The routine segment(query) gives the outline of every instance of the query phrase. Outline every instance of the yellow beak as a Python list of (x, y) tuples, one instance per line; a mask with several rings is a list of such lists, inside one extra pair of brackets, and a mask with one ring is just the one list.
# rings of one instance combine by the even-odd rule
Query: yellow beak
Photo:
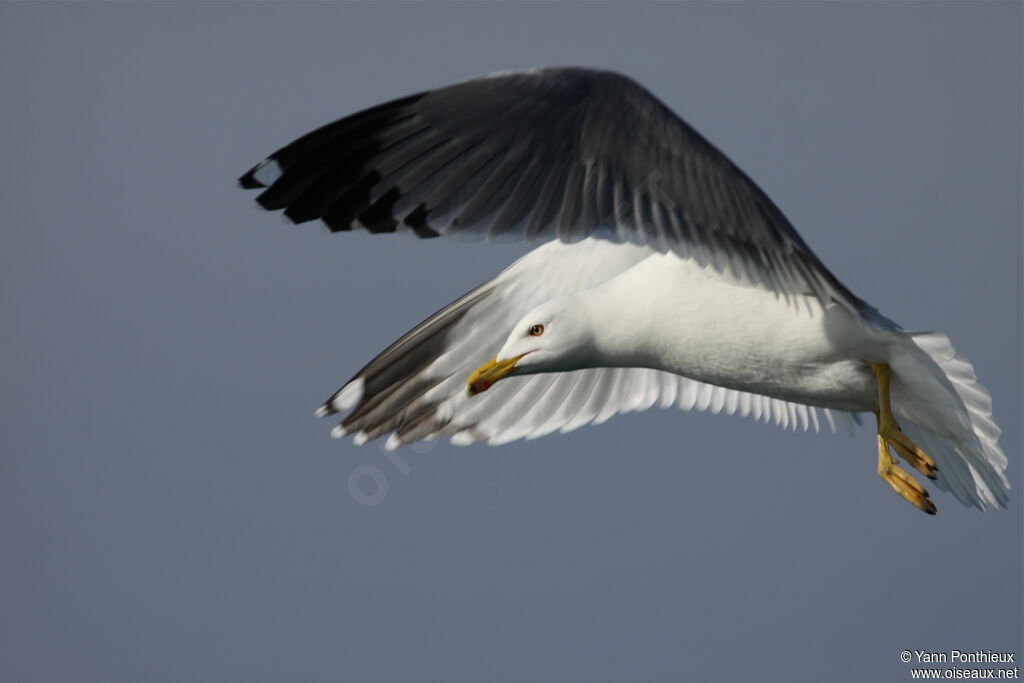
[(500, 361), (493, 358), (470, 375), (467, 381), (467, 395), (472, 396), (487, 390), (494, 384), (514, 371), (516, 363), (524, 356), (520, 356)]

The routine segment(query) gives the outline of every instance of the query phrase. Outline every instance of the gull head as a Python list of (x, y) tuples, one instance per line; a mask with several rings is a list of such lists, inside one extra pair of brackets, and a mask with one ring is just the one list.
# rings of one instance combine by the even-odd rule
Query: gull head
[(500, 380), (510, 376), (574, 370), (592, 366), (593, 335), (590, 321), (573, 296), (546, 303), (530, 311), (517, 322), (498, 354), (471, 374), (467, 381), (467, 394), (472, 396), (485, 391)]

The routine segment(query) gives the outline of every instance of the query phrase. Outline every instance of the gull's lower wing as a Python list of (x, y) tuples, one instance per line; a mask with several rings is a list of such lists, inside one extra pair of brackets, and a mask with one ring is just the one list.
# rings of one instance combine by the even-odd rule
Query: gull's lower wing
[[(466, 378), (500, 347), (518, 318), (535, 306), (554, 297), (596, 285), (612, 277), (653, 253), (649, 248), (588, 240), (570, 247), (554, 241), (533, 251), (494, 279), (437, 312), (382, 352), (325, 403), (318, 413), (322, 416), (348, 411), (334, 431), (336, 436), (353, 435), (358, 443), (387, 436), (389, 448), (443, 436), (460, 445), (483, 440), (496, 445), (521, 438), (535, 438), (556, 431), (570, 431), (587, 424), (603, 422), (616, 414), (644, 410), (655, 405), (747, 415), (786, 427), (819, 429), (817, 409), (705, 384), (665, 372), (641, 368), (602, 368), (508, 378), (475, 397), (466, 396)], [(824, 411), (826, 419), (832, 424), (831, 413)], [(839, 414), (849, 423), (851, 415)]]

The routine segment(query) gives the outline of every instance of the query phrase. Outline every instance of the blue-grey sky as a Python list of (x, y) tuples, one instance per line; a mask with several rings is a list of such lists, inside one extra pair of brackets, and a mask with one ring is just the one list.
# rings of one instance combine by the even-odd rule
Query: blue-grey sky
[[(744, 4), (0, 4), (0, 315), (4, 361), (0, 368), (0, 680), (22, 683), (148, 681), (895, 681), (910, 678), (901, 650), (1022, 650), (1022, 81), (1022, 3), (821, 3)], [(795, 435), (738, 418), (655, 410), (564, 435), (501, 447), (406, 449), (391, 461), (376, 447), (333, 441), (313, 410), (381, 348), (432, 311), (497, 272), (524, 248), (325, 232), (258, 211), (234, 179), (266, 154), (317, 125), (385, 100), (492, 70), (573, 63), (615, 69), (634, 76), (725, 151), (777, 201), (815, 250), (849, 287), (907, 328), (945, 330), (992, 393), (1014, 491), (1008, 511), (980, 514), (933, 490), (940, 514), (928, 518), (897, 497), (876, 475), (874, 434)], [(387, 487), (365, 506), (349, 490), (353, 473), (375, 472)]]

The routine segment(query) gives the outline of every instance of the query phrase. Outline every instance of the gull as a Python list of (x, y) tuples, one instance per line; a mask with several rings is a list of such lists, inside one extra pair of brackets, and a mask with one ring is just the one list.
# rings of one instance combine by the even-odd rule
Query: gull
[(819, 429), (822, 417), (835, 432), (835, 415), (850, 425), (864, 413), (874, 413), (877, 436), (877, 473), (903, 498), (929, 515), (937, 510), (927, 490), (899, 463), (901, 459), (966, 505), (981, 509), (1006, 507), (1009, 488), (989, 395), (944, 334), (908, 333), (838, 281), (769, 197), (725, 155), (634, 80), (615, 72), (551, 67), (481, 77), (391, 101), (327, 124), (272, 153), (240, 178), (243, 189), (261, 188), (257, 203), (298, 223), (320, 219), (331, 232), (409, 233), (424, 238), (523, 240), (537, 245), (503, 272), (430, 316), (370, 361), (316, 412), (321, 417), (346, 412), (331, 434), (361, 443), (386, 436), (387, 449), (444, 436), (459, 446), (480, 441), (497, 444), (562, 432), (656, 405), (738, 414), (793, 429)]

